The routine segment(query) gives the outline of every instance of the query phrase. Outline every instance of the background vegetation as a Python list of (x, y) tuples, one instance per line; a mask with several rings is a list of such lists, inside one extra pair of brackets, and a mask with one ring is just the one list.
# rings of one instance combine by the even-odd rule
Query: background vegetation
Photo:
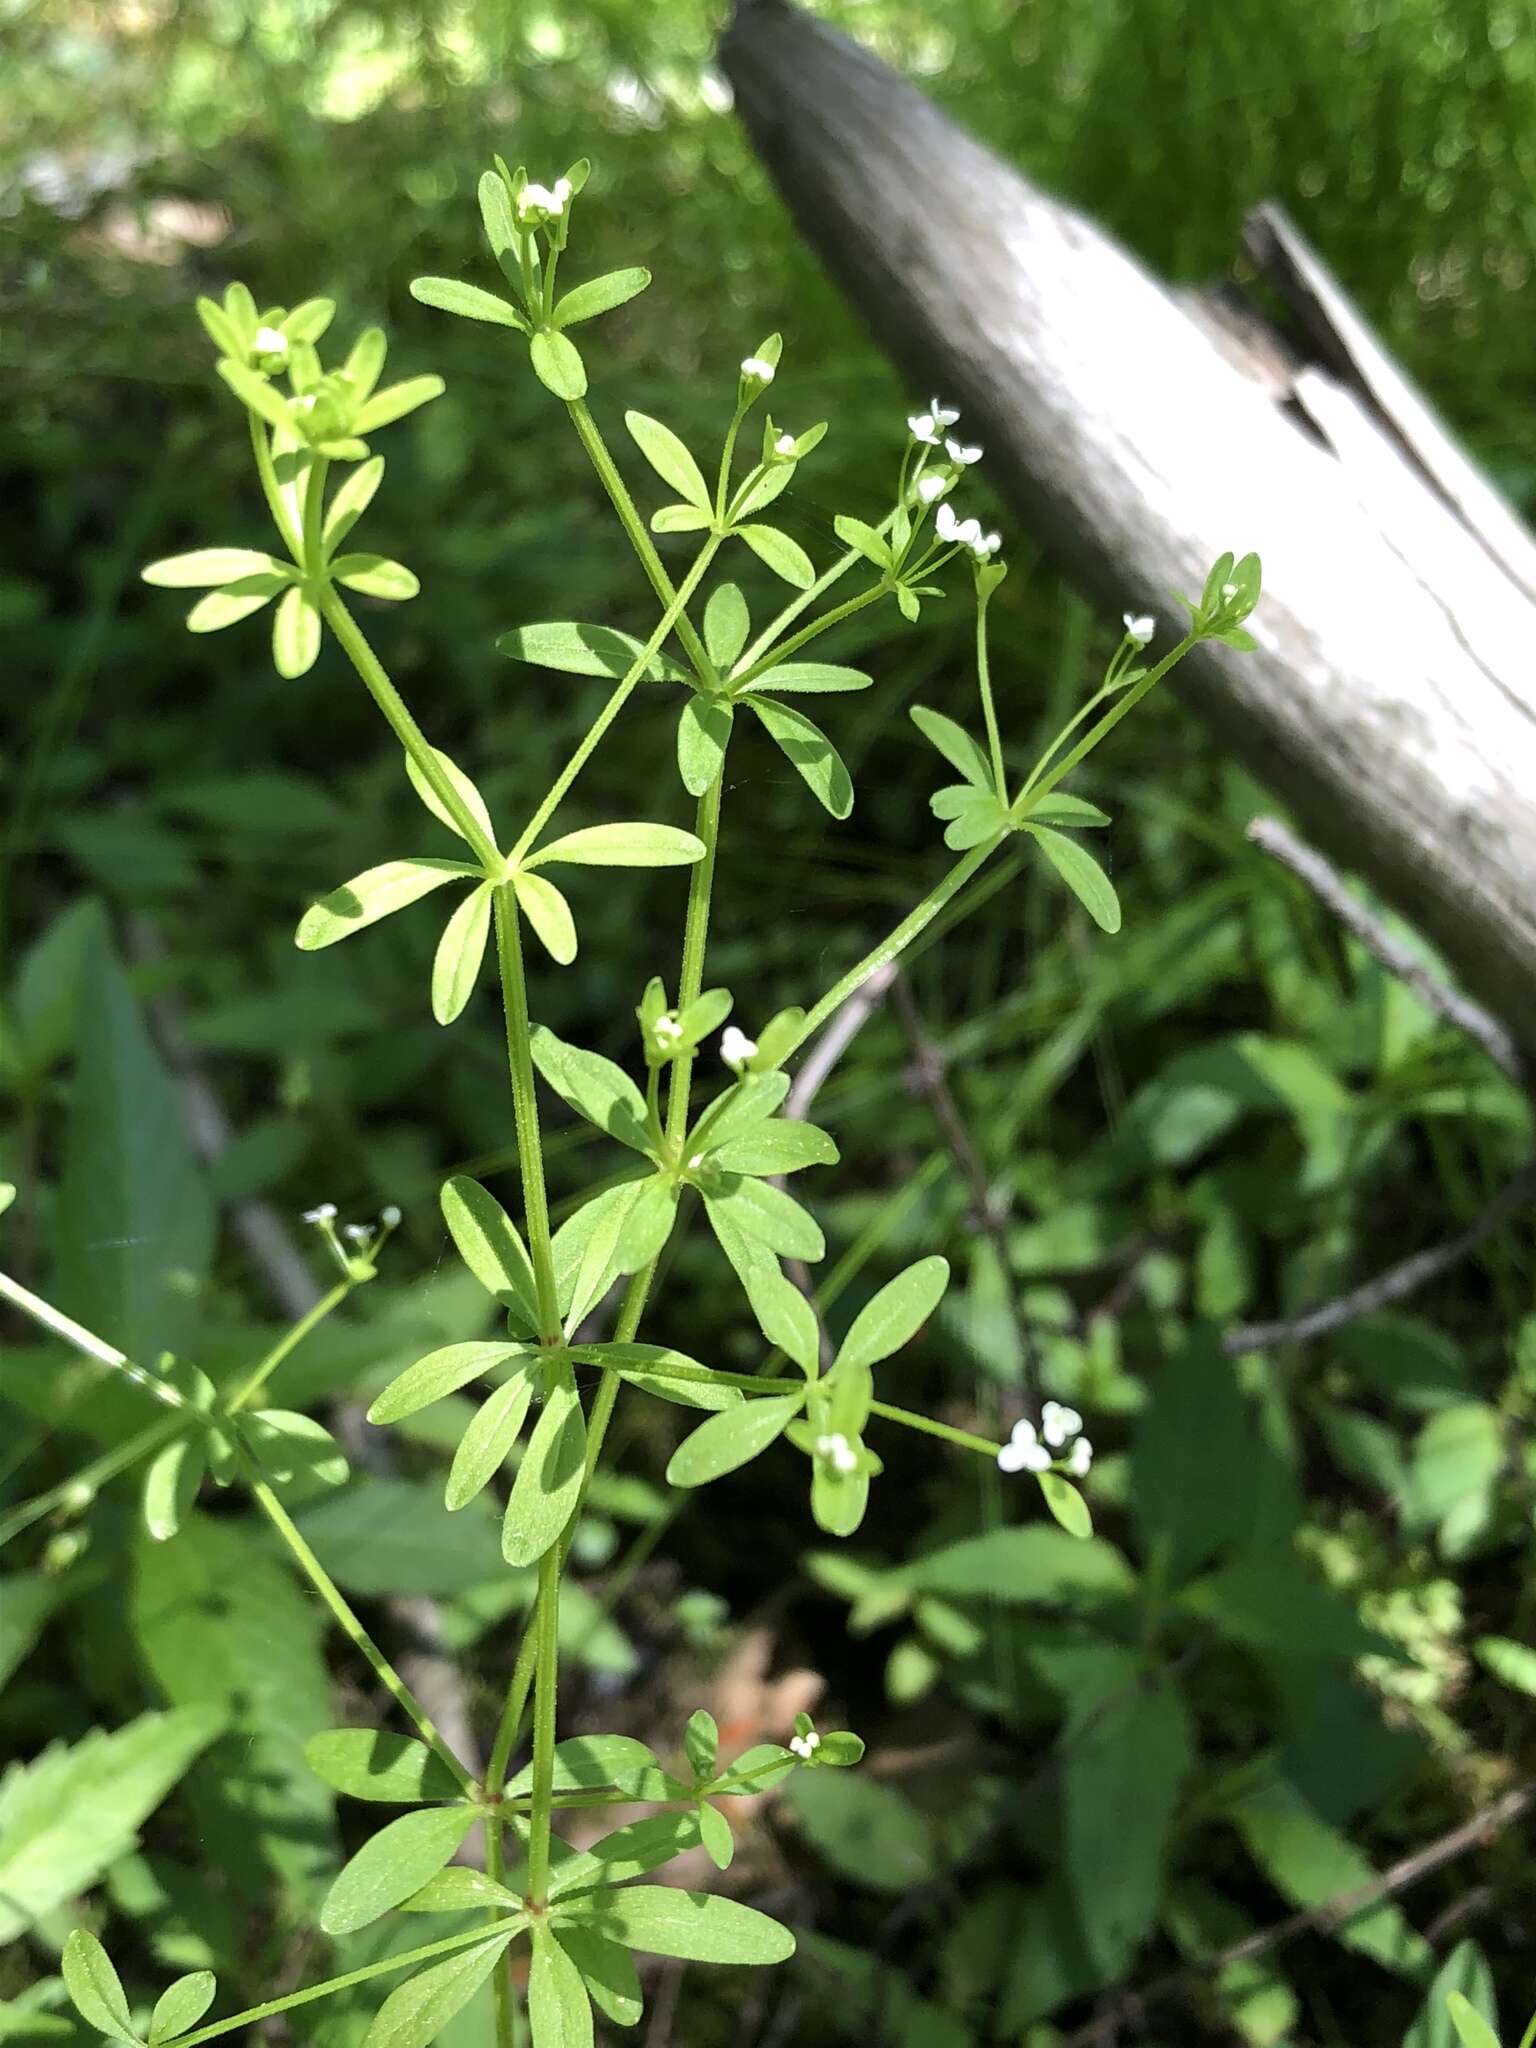
[[(892, 1369), (957, 1421), (1007, 1428), (1028, 1370), (1091, 1417), (1100, 1541), (1075, 1548), (987, 1468), (904, 1442), (851, 1552), (822, 1545), (771, 1458), (673, 1510), (658, 1484), (667, 1443), (634, 1432), (579, 1538), (569, 1715), (675, 1745), (683, 1697), (710, 1696), (733, 1742), (780, 1734), (809, 1699), (871, 1741), (863, 1773), (819, 1773), (755, 1814), (732, 1880), (804, 1929), (801, 1959), (767, 1985), (676, 1969), (657, 1986), (658, 2044), (1049, 2042), (1133, 1987), (1366, 1881), (1533, 1774), (1536, 1256), (1527, 1212), (1416, 1299), (1317, 1342), (1224, 1359), (1221, 1332), (1316, 1301), (1471, 1219), (1532, 1149), (1530, 1102), (1351, 945), (1242, 835), (1262, 797), (1170, 698), (1125, 727), (1082, 787), (1109, 804), (1127, 932), (1101, 938), (1044, 872), (996, 894), (962, 939), (927, 949), (910, 977), (921, 1040), (941, 1053), (1002, 1222), (984, 1231), (895, 1005), (873, 1017), (818, 1099), (846, 1161), (816, 1192), (850, 1305), (918, 1251), (947, 1248), (959, 1277), (925, 1343)], [(795, 241), (708, 68), (719, 9), (696, 0), (20, 2), (6, 9), (0, 171), (4, 696), (0, 709), (0, 1172), (23, 1190), (1, 1229), (5, 1264), (141, 1355), (174, 1345), (218, 1374), (282, 1324), (275, 1269), (236, 1227), (240, 1203), (406, 1210), (385, 1274), (285, 1370), (284, 1399), (343, 1417), (429, 1342), (477, 1334), (484, 1304), (446, 1256), (434, 1191), (447, 1171), (507, 1172), (512, 1128), (489, 1004), (447, 1037), (425, 1012), (431, 919), (415, 941), (298, 955), (295, 911), (416, 822), (393, 749), (333, 649), (300, 685), (274, 678), (258, 627), (190, 640), (137, 566), (205, 539), (258, 545), (264, 518), (189, 300), (240, 275), (264, 302), (323, 292), (389, 331), (397, 370), (441, 369), (449, 394), (397, 431), (371, 543), (418, 570), (423, 597), (375, 625), (400, 686), (493, 802), (543, 785), (593, 708), (587, 685), (501, 662), (494, 634), (531, 617), (652, 618), (563, 415), (489, 331), (435, 318), (406, 296), (415, 273), (484, 275), (472, 185), (492, 148), (551, 173), (585, 150), (598, 166), (581, 217), (589, 268), (645, 261), (658, 280), (588, 351), (600, 417), (631, 403), (706, 437), (729, 404), (737, 358), (779, 326), (784, 416), (836, 428), (780, 511), (812, 549), (891, 461), (908, 397)], [(1245, 206), (1277, 195), (1517, 502), (1536, 501), (1536, 383), (1528, 282), (1536, 235), (1536, 29), (1527, 0), (1232, 0), (826, 4), (1031, 173), (1082, 203), (1174, 280), (1205, 280), (1229, 264)], [(0, 1744), (29, 1763), (0, 1785), (0, 2041), (69, 2042), (55, 1956), (83, 1910), (146, 1986), (206, 1962), (251, 1998), (328, 1966), (306, 1925), (342, 1850), (337, 1812), (299, 1756), (315, 1728), (379, 1714), (368, 1680), (250, 1521), (215, 1502), (172, 1544), (148, 1544), (126, 1485), (12, 1543), (0, 1582)], [(712, 971), (750, 1021), (826, 982), (937, 872), (931, 762), (904, 711), (965, 696), (968, 617), (958, 602), (842, 642), (880, 681), (834, 725), (861, 796), (849, 827), (827, 832), (761, 751), (734, 788)], [(1529, 1837), (1511, 1829), (1391, 1903), (1183, 1983), (1134, 2039), (1398, 2043), (1442, 1955), (1470, 1935), (1486, 1954), (1511, 2038), (1535, 2001)], [(492, 1521), (441, 1514), (438, 1434), (425, 1427), (387, 1467), (365, 1443), (349, 1490), (305, 1519), (323, 1561), (395, 1644), (426, 1622), (468, 1667), (468, 1707), (485, 1727), (514, 1637)], [(132, 1397), (8, 1325), (0, 1516), (142, 1420)], [(1053, 724), (1098, 673), (1106, 632), (1020, 545), (994, 615), (1012, 729)], [(652, 942), (620, 889), (585, 914), (581, 960), (536, 988), (535, 1011), (559, 1032), (622, 1048)], [(673, 787), (670, 714), (636, 703), (584, 784), (572, 824)], [(689, 1299), (697, 1355), (750, 1362), (750, 1333), (683, 1248), (666, 1283)], [(171, 1067), (194, 1067), (234, 1133), (212, 1164), (200, 1158)], [(292, 2037), (345, 2048), (367, 2024), (365, 1998), (291, 2014)], [(336, 1970), (393, 1935), (336, 1943)]]

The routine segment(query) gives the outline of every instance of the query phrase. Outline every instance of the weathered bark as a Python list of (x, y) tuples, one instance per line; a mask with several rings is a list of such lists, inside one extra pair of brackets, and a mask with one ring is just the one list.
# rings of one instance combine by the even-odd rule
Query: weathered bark
[(1223, 549), (1261, 553), (1266, 593), (1251, 623), (1257, 654), (1204, 647), (1180, 670), (1179, 687), (1247, 766), (1289, 802), (1313, 838), (1421, 927), (1473, 991), (1536, 1059), (1536, 547), (1405, 381), (1287, 222), (1267, 208), (1250, 226), (1251, 248), (1327, 344), (1328, 366), (1295, 360), (1269, 339), (1250, 347), (1237, 323), (1186, 307), (1090, 221), (1036, 189), (867, 52), (780, 0), (743, 0), (721, 50), (741, 115), (797, 219), (883, 345), (918, 381), (965, 407), (965, 431), (986, 441), (988, 476), (1037, 538), (1106, 606), (1172, 617), (1169, 591), (1194, 589)]

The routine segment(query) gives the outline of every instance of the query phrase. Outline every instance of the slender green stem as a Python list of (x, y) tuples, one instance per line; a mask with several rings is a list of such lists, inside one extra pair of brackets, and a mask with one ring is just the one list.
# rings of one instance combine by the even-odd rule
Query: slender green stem
[[(749, 1393), (777, 1392), (771, 1382), (766, 1383), (761, 1376), (732, 1373), (701, 1366), (648, 1362), (642, 1367), (646, 1377), (667, 1379), (687, 1383), (737, 1388)], [(572, 1347), (571, 1357), (578, 1362), (604, 1364), (603, 1347)], [(614, 1378), (621, 1379), (623, 1374), (620, 1368), (610, 1368)]]
[(314, 1586), (342, 1630), (367, 1661), (382, 1684), (416, 1726), (426, 1742), (442, 1760), (465, 1792), (474, 1791), (474, 1782), (403, 1679), (368, 1634), (272, 1489), (249, 1464), (242, 1461), (249, 1490), (287, 1545), (296, 1562)]
[(240, 1385), (222, 1404), (226, 1413), (237, 1413), (248, 1405), (270, 1378), (305, 1338), (342, 1303), (359, 1283), (349, 1277), (338, 1282), (275, 1344)]
[[(792, 599), (747, 648), (737, 667), (744, 672), (750, 671), (760, 664), (765, 653), (777, 644), (784, 631), (812, 604), (856, 565), (868, 559), (859, 550), (849, 549), (806, 590)], [(897, 516), (894, 508), (875, 530), (884, 537), (888, 534)]]
[(928, 1417), (922, 1414), (876, 1400), (870, 1405), (872, 1414), (962, 1448), (979, 1452), (994, 1459), (1001, 1447), (995, 1442)]
[(499, 850), (442, 768), (436, 754), (332, 585), (322, 582), (317, 597), (319, 609), (400, 742), (489, 876), (499, 877), (505, 868)]
[(75, 1321), (7, 1274), (0, 1273), (0, 1296), (45, 1329), (96, 1362), (119, 1372), (162, 1404), (190, 1415), (194, 1411), (178, 1390), (167, 1381), (132, 1362), (124, 1353)]
[(303, 549), (302, 537), (289, 511), (276, 476), (268, 428), (254, 411), (248, 411), (248, 419), (255, 463), (265, 498), (280, 535), (296, 564), (301, 561)]
[(887, 594), (885, 585), (875, 585), (817, 618), (786, 641), (772, 648), (771, 655), (766, 655), (731, 677), (733, 689), (738, 690), (765, 672), (769, 672), (799, 649), (841, 622), (878, 601)]
[(673, 594), (650, 640), (610, 696), (514, 846), (510, 860), (519, 860), (531, 847), (579, 775), (675, 625), (681, 625), (687, 603), (722, 545), (721, 537), (712, 535), (705, 543), (678, 591)]
[[(717, 851), (725, 770), (724, 757), (713, 785), (698, 799), (694, 831), (705, 847), (705, 855), (691, 868), (677, 1008), (683, 1012), (697, 999), (702, 989)], [(680, 1145), (687, 1126), (691, 1078), (696, 1049), (690, 1047), (679, 1054), (671, 1066), (666, 1123), (666, 1138), (674, 1150)]]
[(976, 618), (976, 650), (978, 685), (998, 800), (1006, 808), (1008, 801), (1006, 778), (1000, 735), (990, 676), (987, 628), (987, 616), (990, 594), (978, 598)]
[[(578, 435), (616, 511), (635, 552), (654, 590), (664, 603), (670, 603), (675, 593), (672, 583), (585, 400), (568, 401), (567, 409)], [(701, 679), (710, 685), (719, 681), (718, 674), (698, 633), (684, 613), (677, 620), (677, 634)]]
[(323, 518), (325, 481), (329, 470), (329, 460), (316, 455), (310, 455), (303, 501), (303, 568), (312, 585), (318, 586), (324, 575)]
[(529, 1015), (520, 930), (520, 916), (511, 884), (503, 884), (495, 891), (495, 921), (516, 1132), (530, 1255), (534, 1271), (542, 1339), (547, 1344), (557, 1344), (561, 1334), (532, 1056)]
[[(499, 1960), (493, 1975), (493, 2001), (496, 2048), (510, 2048), (514, 2037), (514, 2027), (510, 1977), (504, 1963)], [(493, 1811), (487, 1814), (485, 1825), (486, 1874), (493, 1882), (502, 1883), (505, 1872), (503, 1822), (501, 1813)], [(500, 1916), (500, 1909), (491, 1906), (486, 1913), (486, 1925), (493, 1925)]]
[(540, 1908), (546, 1901), (550, 1861), (550, 1824), (556, 1728), (558, 1669), (558, 1616), (561, 1561), (560, 1545), (556, 1544), (540, 1559), (535, 1660), (532, 1799), (529, 1853), (529, 1899)]
[(1187, 635), (1139, 681), (1124, 692), (1112, 706), (1083, 737), (1029, 792), (1032, 799), (1037, 800), (1050, 792), (1089, 752), (1093, 751), (1115, 726), (1124, 718), (1197, 642), (1195, 635)]
[(725, 523), (730, 469), (741, 424), (745, 414), (739, 406), (725, 436), (719, 468), (715, 501), (716, 518), (721, 524)]
[[(201, 2044), (368, 1981), (379, 1976), (403, 1970), (495, 1937), (483, 1924), (473, 1928), (302, 1989), (212, 2023), (180, 2037), (177, 2048), (201, 2048)], [(524, 1915), (506, 1915), (502, 1924), (514, 1932), (526, 1924)]]
[(144, 1457), (158, 1451), (190, 1425), (188, 1415), (168, 1416), (150, 1424), (86, 1465), (69, 1478), (0, 1517), (0, 1548), (59, 1507), (67, 1506), (73, 1497), (88, 1499), (101, 1487)]
[(485, 1776), (486, 1791), (491, 1796), (498, 1796), (504, 1784), (511, 1757), (520, 1736), (523, 1716), (531, 1686), (538, 1638), (537, 1615), (523, 1635)]
[(1000, 833), (964, 854), (942, 879), (887, 936), (817, 1001), (803, 1022), (785, 1057), (789, 1056), (814, 1034), (870, 977), (901, 954), (1005, 841), (1006, 834)]

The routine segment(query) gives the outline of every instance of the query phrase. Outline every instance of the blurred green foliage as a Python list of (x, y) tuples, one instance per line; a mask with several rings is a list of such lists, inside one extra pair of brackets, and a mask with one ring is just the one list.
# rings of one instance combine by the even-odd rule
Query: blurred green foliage
[[(899, 1020), (876, 1015), (818, 1102), (847, 1162), (816, 1196), (834, 1254), (863, 1252), (855, 1295), (919, 1252), (949, 1250), (958, 1284), (915, 1364), (936, 1408), (1006, 1426), (1032, 1343), (1048, 1389), (1094, 1417), (1096, 1545), (1011, 1520), (997, 1477), (902, 1441), (855, 1555), (827, 1555), (759, 1466), (672, 1517), (658, 1486), (669, 1444), (635, 1433), (582, 1533), (569, 1625), (590, 1699), (619, 1691), (640, 1732), (666, 1732), (669, 1671), (712, 1669), (762, 1611), (887, 1765), (806, 1779), (760, 1860), (824, 1933), (763, 2010), (716, 1982), (683, 1988), (688, 2041), (1010, 2043), (1368, 1878), (1531, 1769), (1533, 1257), (1528, 1215), (1425, 1293), (1314, 1346), (1222, 1361), (1211, 1329), (1309, 1304), (1468, 1220), (1532, 1148), (1530, 1103), (1340, 936), (1242, 837), (1261, 795), (1171, 703), (1152, 703), (1083, 780), (1110, 804), (1126, 933), (1104, 941), (1043, 875), (1009, 888), (913, 969), (915, 996), (1007, 1215), (1005, 1273), (920, 1092)], [(596, 703), (588, 685), (500, 661), (494, 635), (540, 616), (648, 624), (651, 607), (560, 412), (492, 333), (432, 316), (406, 295), (416, 273), (486, 277), (472, 187), (493, 148), (540, 170), (591, 153), (583, 261), (648, 263), (658, 280), (588, 351), (599, 417), (635, 404), (700, 439), (717, 430), (744, 350), (782, 328), (784, 414), (836, 426), (780, 510), (821, 559), (833, 510), (862, 510), (893, 461), (906, 393), (792, 236), (709, 67), (720, 10), (690, 0), (205, 4), (9, 7), (0, 142), (4, 698), (0, 705), (0, 1171), (24, 1190), (1, 1229), (5, 1262), (126, 1342), (182, 1343), (219, 1377), (278, 1319), (266, 1277), (219, 1218), (241, 1199), (407, 1208), (387, 1277), (292, 1362), (283, 1398), (314, 1408), (373, 1389), (429, 1343), (476, 1334), (482, 1306), (444, 1259), (434, 1191), (445, 1172), (510, 1164), (511, 1119), (488, 1007), (445, 1036), (425, 1010), (431, 920), (319, 957), (291, 949), (295, 912), (417, 823), (393, 750), (333, 649), (299, 686), (273, 677), (260, 627), (190, 640), (137, 567), (193, 542), (263, 543), (265, 519), (189, 301), (239, 275), (265, 300), (335, 295), (344, 327), (383, 323), (396, 371), (441, 370), (449, 394), (397, 432), (369, 540), (418, 571), (423, 597), (372, 628), (423, 722), (511, 813), (547, 781)], [(1393, 347), (1518, 501), (1536, 498), (1536, 375), (1528, 311), (1536, 226), (1536, 28), (1525, 0), (1311, 0), (1306, 4), (855, 0), (824, 9), (1181, 283), (1228, 267), (1249, 204), (1282, 199)], [(0, 2040), (69, 2040), (51, 1963), (82, 1885), (133, 1927), (140, 1983), (208, 1964), (259, 1997), (339, 1853), (335, 1818), (296, 1754), (334, 1680), (360, 1718), (372, 1709), (255, 1528), (222, 1511), (157, 1549), (111, 1491), (89, 1516), (7, 1551), (0, 1647), (2, 1739), (88, 1808), (106, 1751), (172, 1708), (187, 1754), (170, 1804), (142, 1765), (92, 1863), (22, 1905), (29, 1933), (0, 1968)], [(880, 682), (836, 727), (861, 803), (831, 835), (761, 758), (732, 790), (711, 973), (756, 1017), (829, 981), (936, 873), (930, 760), (903, 715), (913, 699), (953, 708), (966, 685), (969, 614), (959, 604), (841, 640)], [(1513, 2029), (1531, 1998), (1530, 1856), (1512, 1837), (1343, 1928), (1201, 1977), (1162, 2016), (1179, 2039), (1395, 2044), (1421, 2007), (1436, 1944), (1475, 1933)], [(396, 1473), (364, 1475), (311, 1535), (349, 1592), (435, 1597), (482, 1717), (506, 1668), (509, 1591), (489, 1527), (435, 1509), (442, 1440), (423, 1422)], [(5, 1499), (22, 1499), (142, 1422), (131, 1395), (7, 1328)], [(1025, 548), (993, 612), (1012, 729), (1045, 737), (1096, 672), (1102, 630)], [(580, 962), (534, 992), (543, 1022), (616, 1051), (653, 954), (653, 920), (619, 890), (587, 909)], [(584, 782), (573, 825), (674, 781), (670, 716), (638, 700)], [(141, 1004), (165, 999), (236, 1132), (211, 1171), (196, 1162)], [(750, 1337), (686, 1244), (668, 1278), (716, 1363), (750, 1364)], [(358, 2040), (362, 2008), (316, 2008), (307, 2040)], [(376, 1930), (337, 1946), (338, 1970), (393, 1938)]]

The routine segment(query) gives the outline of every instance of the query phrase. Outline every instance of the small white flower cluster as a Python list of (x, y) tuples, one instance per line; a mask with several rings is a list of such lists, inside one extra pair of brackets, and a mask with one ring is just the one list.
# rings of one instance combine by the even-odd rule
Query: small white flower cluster
[(1076, 1410), (1051, 1400), (1044, 1404), (1039, 1430), (1026, 1418), (1016, 1423), (1009, 1440), (997, 1453), (998, 1467), (1005, 1472), (1044, 1472), (1060, 1462), (1071, 1476), (1081, 1478), (1091, 1470), (1093, 1451), (1091, 1443), (1082, 1433), (1083, 1419)]
[(951, 504), (945, 503), (940, 505), (935, 521), (935, 529), (940, 540), (968, 548), (978, 561), (984, 561), (999, 550), (1002, 544), (1001, 535), (995, 531), (985, 534), (975, 517), (961, 521), (956, 515)]
[(771, 384), (775, 376), (775, 366), (761, 357), (750, 356), (742, 360), (740, 367), (741, 376), (748, 381), (764, 386)]
[(343, 1236), (362, 1256), (381, 1246), (401, 1222), (401, 1210), (392, 1203), (382, 1209), (377, 1223), (353, 1223), (343, 1226), (339, 1237), (334, 1223), (338, 1213), (336, 1203), (325, 1202), (303, 1212), (303, 1221), (317, 1228), (344, 1272), (355, 1278), (359, 1275), (349, 1264), (340, 1240)]
[(531, 182), (524, 185), (517, 198), (517, 215), (519, 222), (537, 224), (541, 218), (561, 218), (571, 195), (571, 184), (567, 177), (559, 177), (551, 189)]
[(788, 1746), (792, 1752), (804, 1761), (808, 1761), (820, 1746), (821, 1738), (816, 1732), (811, 1731), (803, 1735), (796, 1735), (790, 1738)]
[(310, 1224), (320, 1226), (333, 1222), (338, 1212), (335, 1203), (325, 1202), (303, 1213), (303, 1221)]
[(682, 1037), (682, 1026), (676, 1017), (668, 1012), (657, 1018), (652, 1028), (653, 1036), (660, 1046), (669, 1047), (678, 1043)]
[(1127, 638), (1138, 647), (1145, 647), (1153, 637), (1156, 622), (1152, 615), (1134, 615), (1128, 612), (1122, 616)]
[(815, 1441), (815, 1453), (826, 1460), (839, 1475), (847, 1476), (858, 1468), (857, 1454), (842, 1431), (818, 1436)]
[(958, 409), (944, 407), (935, 397), (931, 400), (928, 412), (907, 417), (907, 426), (916, 440), (930, 446), (939, 446), (943, 430), (957, 422), (960, 416)]
[(758, 1052), (758, 1044), (738, 1027), (732, 1023), (723, 1030), (720, 1042), (720, 1054), (724, 1063), (738, 1073)]

